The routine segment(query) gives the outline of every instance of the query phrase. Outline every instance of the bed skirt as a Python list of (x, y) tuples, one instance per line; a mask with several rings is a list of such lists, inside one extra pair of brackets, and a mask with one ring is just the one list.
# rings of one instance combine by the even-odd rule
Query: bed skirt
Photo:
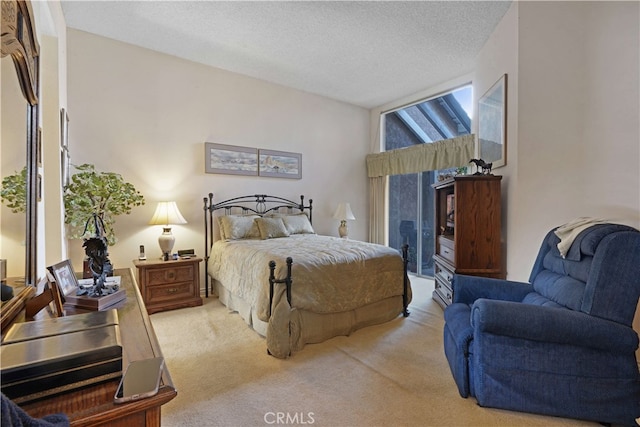
[[(347, 336), (360, 328), (387, 322), (403, 314), (403, 296), (390, 297), (349, 311), (334, 313), (318, 313), (289, 307), (286, 298), (277, 298), (276, 301), (281, 301), (273, 309), (270, 320), (266, 322), (260, 320), (249, 302), (231, 293), (218, 280), (213, 280), (214, 291), (218, 296), (219, 300), (229, 309), (238, 313), (249, 326), (266, 339), (268, 353), (279, 358), (286, 358), (303, 348), (306, 344), (319, 343), (336, 336)], [(410, 294), (407, 301), (411, 300)]]

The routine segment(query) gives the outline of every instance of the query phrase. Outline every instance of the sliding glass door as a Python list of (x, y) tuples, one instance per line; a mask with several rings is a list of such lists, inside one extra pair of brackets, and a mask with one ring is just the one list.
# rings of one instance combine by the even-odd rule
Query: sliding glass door
[[(434, 198), (432, 186), (437, 180), (437, 176), (450, 171), (426, 171), (421, 173), (390, 176), (388, 191), (388, 236), (389, 246), (399, 249), (405, 244), (409, 244), (409, 271), (424, 276), (433, 276), (433, 266), (434, 236), (438, 234), (434, 227)], [(471, 98), (471, 86), (469, 85), (440, 96), (388, 113), (384, 114), (384, 141), (386, 150), (408, 147), (417, 144), (429, 143), (470, 133)]]
[(404, 244), (409, 244), (409, 271), (420, 275), (433, 276), (433, 262), (432, 258), (434, 246), (433, 218), (434, 214), (432, 185), (435, 173), (432, 171), (415, 174), (389, 176), (389, 209), (388, 214), (389, 246), (400, 249)]

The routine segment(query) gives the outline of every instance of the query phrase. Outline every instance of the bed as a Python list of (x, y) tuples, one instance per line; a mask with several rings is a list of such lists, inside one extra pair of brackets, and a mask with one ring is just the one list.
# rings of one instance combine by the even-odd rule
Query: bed
[(204, 200), (205, 222), (205, 290), (207, 298), (210, 290), (230, 309), (239, 313), (246, 323), (266, 339), (268, 353), (279, 358), (287, 358), (308, 344), (321, 342), (335, 336), (348, 335), (360, 328), (389, 321), (401, 315), (408, 316), (408, 305), (411, 299), (411, 289), (407, 271), (407, 246), (401, 252), (386, 246), (316, 234), (312, 225), (312, 199), (306, 204), (302, 195), (299, 203), (275, 196), (261, 195), (242, 196), (216, 203), (211, 193)]

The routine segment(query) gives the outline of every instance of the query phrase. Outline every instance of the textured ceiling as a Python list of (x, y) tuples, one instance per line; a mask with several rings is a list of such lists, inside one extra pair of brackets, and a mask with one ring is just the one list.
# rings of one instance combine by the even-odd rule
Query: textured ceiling
[(296, 1), (290, 2), (266, 1), (61, 1), (62, 7), (68, 27), (92, 33), (234, 72), (369, 108), (379, 106), (425, 89), (472, 71), (475, 57), (510, 5), (510, 1)]

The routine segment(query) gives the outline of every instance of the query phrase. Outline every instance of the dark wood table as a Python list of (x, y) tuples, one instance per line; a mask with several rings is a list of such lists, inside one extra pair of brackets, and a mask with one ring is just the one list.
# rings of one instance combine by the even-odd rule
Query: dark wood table
[[(177, 393), (165, 364), (160, 390), (156, 396), (118, 405), (113, 402), (115, 392), (119, 382), (118, 379), (111, 380), (20, 405), (31, 416), (39, 418), (51, 413), (65, 413), (69, 418), (72, 426), (161, 426), (161, 406), (176, 397)], [(162, 356), (161, 350), (135, 279), (131, 269), (115, 269), (114, 276), (121, 276), (121, 287), (126, 290), (127, 299), (115, 305), (118, 312), (123, 353), (123, 369), (132, 361)], [(65, 307), (68, 316), (81, 311), (71, 307)]]

